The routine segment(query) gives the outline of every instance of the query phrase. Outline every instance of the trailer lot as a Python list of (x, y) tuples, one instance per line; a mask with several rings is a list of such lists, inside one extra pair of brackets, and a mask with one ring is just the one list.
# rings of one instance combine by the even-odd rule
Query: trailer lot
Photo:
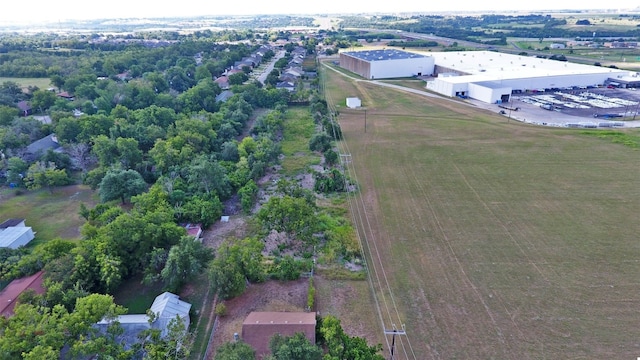
[(512, 95), (508, 108), (513, 110), (504, 110), (506, 104), (493, 105), (493, 109), (510, 118), (526, 122), (540, 125), (564, 127), (591, 128), (640, 127), (640, 92), (633, 89), (599, 87), (592, 88), (548, 89), (544, 91), (538, 91)]

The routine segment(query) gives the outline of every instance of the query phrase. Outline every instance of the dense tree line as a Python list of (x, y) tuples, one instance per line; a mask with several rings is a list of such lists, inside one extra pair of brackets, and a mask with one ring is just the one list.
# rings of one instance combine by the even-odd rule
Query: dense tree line
[[(316, 204), (316, 193), (284, 178), (278, 183), (276, 193), (257, 210), (258, 181), (278, 160), (288, 103), (307, 99), (312, 120), (323, 130), (315, 146), (329, 168), (338, 164), (333, 142), (343, 137), (338, 125), (329, 115), (326, 103), (316, 93), (302, 88), (293, 94), (241, 78), (230, 87), (234, 95), (223, 102), (215, 99), (222, 90), (212, 79), (256, 48), (251, 45), (219, 45), (206, 41), (186, 39), (160, 49), (133, 45), (117, 50), (56, 53), (30, 49), (28, 60), (9, 51), (0, 63), (0, 73), (18, 71), (21, 76), (38, 76), (31, 67), (43, 68), (56, 91), (33, 88), (24, 90), (15, 82), (0, 83), (0, 122), (1, 180), (12, 187), (33, 189), (46, 188), (51, 191), (78, 178), (97, 192), (101, 203), (91, 209), (82, 204), (79, 213), (85, 220), (78, 243), (56, 238), (32, 249), (0, 250), (0, 279), (6, 281), (45, 269), (45, 294), (20, 300), (26, 313), (36, 312), (52, 325), (75, 311), (80, 301), (94, 293), (112, 294), (124, 282), (139, 276), (146, 284), (159, 283), (165, 290), (176, 291), (199, 274), (208, 273), (214, 290), (224, 299), (240, 295), (248, 282), (260, 282), (270, 278), (292, 281), (311, 269), (313, 249), (319, 245), (330, 250), (330, 260), (360, 256), (346, 222), (334, 219)], [(206, 228), (221, 217), (224, 202), (237, 195), (244, 213), (254, 214), (255, 228), (250, 237), (225, 242), (214, 252), (187, 235), (182, 223), (197, 223)], [(117, 331), (102, 339), (87, 328), (72, 336), (90, 339), (82, 347), (67, 337), (56, 338), (55, 346), (42, 337), (31, 345), (12, 346), (0, 342), (0, 351), (13, 359), (18, 353), (44, 359), (60, 352), (60, 344), (79, 347), (76, 354), (87, 355), (101, 347), (112, 356), (129, 356), (117, 343)], [(54, 133), (64, 152), (29, 153), (28, 144)], [(265, 260), (263, 239), (273, 232), (283, 233), (287, 240)], [(165, 340), (149, 333), (136, 351), (167, 351)], [(16, 105), (28, 100), (34, 112), (49, 118), (50, 122), (22, 114)], [(20, 315), (0, 324), (0, 334), (5, 335), (27, 318)], [(290, 244), (300, 244), (299, 252), (283, 253)], [(315, 47), (315, 41), (305, 40), (307, 48)], [(40, 340), (47, 341), (47, 347), (37, 347)], [(121, 313), (120, 308), (101, 315)], [(106, 308), (110, 301), (107, 297), (101, 301)], [(65, 90), (64, 98), (55, 94)], [(38, 329), (31, 335), (39, 337)]]
[[(573, 38), (586, 37), (592, 37), (593, 30), (586, 26), (566, 28), (567, 23), (566, 19), (561, 19), (548, 15), (535, 14), (521, 15), (484, 14), (472, 16), (413, 15), (401, 18), (397, 17), (373, 17), (353, 16), (344, 18), (341, 27), (346, 28), (350, 27), (386, 29), (394, 29), (412, 32), (424, 33), (461, 40), (484, 43), (488, 41), (497, 44), (504, 45), (503, 41), (496, 41), (490, 39), (511, 37), (534, 38), (563, 37)], [(600, 29), (597, 36), (604, 38), (616, 37), (631, 38), (636, 38), (640, 36), (640, 29), (624, 30), (612, 30)], [(345, 34), (350, 35), (346, 30)]]

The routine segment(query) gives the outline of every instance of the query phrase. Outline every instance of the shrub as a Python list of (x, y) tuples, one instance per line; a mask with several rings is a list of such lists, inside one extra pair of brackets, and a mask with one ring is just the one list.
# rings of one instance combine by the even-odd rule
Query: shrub
[(227, 315), (227, 309), (225, 304), (223, 303), (218, 303), (215, 307), (215, 311), (214, 309), (215, 314), (221, 317), (223, 317)]

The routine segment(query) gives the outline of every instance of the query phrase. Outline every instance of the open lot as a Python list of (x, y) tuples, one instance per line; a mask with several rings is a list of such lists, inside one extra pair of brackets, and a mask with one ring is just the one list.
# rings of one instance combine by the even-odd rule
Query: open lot
[[(341, 150), (349, 158), (351, 176), (356, 177), (361, 190), (352, 203), (352, 212), (365, 248), (378, 302), (356, 309), (362, 317), (381, 317), (382, 327), (406, 325), (407, 337), (400, 336), (396, 359), (581, 359), (634, 358), (640, 355), (640, 311), (640, 245), (636, 239), (640, 229), (640, 160), (636, 150), (583, 134), (577, 129), (542, 127), (506, 120), (494, 112), (350, 80), (335, 72), (327, 70), (326, 88), (330, 103), (336, 105), (345, 140)], [(361, 97), (365, 109), (351, 110), (344, 107), (344, 98), (350, 96)]]

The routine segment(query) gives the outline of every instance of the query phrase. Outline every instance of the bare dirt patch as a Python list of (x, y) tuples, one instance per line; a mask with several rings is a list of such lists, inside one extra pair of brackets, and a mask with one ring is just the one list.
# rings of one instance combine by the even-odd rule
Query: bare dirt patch
[[(270, 281), (260, 284), (251, 284), (247, 289), (243, 295), (223, 302), (227, 309), (227, 315), (223, 317), (218, 317), (218, 324), (213, 339), (212, 348), (215, 349), (226, 342), (233, 340), (234, 333), (242, 334), (242, 323), (249, 313), (255, 311), (276, 311), (299, 312), (304, 311), (307, 299), (308, 283), (308, 279), (302, 279), (295, 281), (284, 282), (276, 281)], [(210, 358), (211, 360), (215, 355), (215, 351), (213, 351)]]
[(246, 226), (246, 217), (240, 215), (229, 216), (229, 221), (225, 222), (219, 221), (215, 223), (208, 229), (203, 232), (203, 245), (216, 249), (223, 241), (229, 238), (235, 238), (240, 239), (244, 237), (247, 231)]

